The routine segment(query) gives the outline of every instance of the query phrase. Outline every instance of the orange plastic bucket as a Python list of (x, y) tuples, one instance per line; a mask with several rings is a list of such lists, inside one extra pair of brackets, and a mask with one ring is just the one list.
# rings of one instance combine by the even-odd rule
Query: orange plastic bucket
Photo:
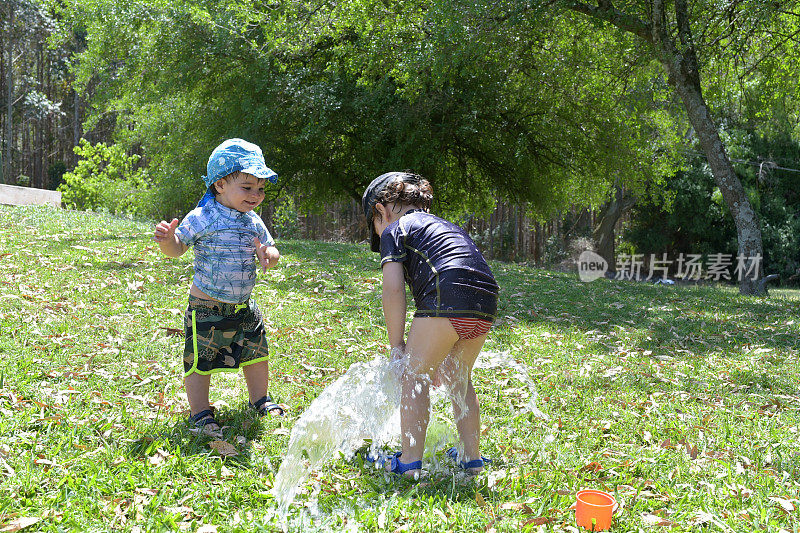
[(616, 505), (615, 499), (609, 494), (603, 491), (591, 489), (586, 489), (578, 492), (575, 510), (576, 521), (577, 525), (591, 531), (602, 531), (608, 529), (611, 524), (613, 511)]

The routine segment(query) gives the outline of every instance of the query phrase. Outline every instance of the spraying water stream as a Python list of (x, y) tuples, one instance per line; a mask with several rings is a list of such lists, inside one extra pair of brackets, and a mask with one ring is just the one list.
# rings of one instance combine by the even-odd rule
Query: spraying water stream
[[(285, 457), (276, 476), (272, 492), (278, 504), (278, 512), (285, 529), (288, 510), (300, 486), (310, 474), (341, 455), (350, 460), (367, 439), (371, 440), (371, 452), (376, 453), (384, 446), (397, 440), (400, 434), (400, 421), (399, 408), (401, 393), (401, 378), (405, 362), (401, 359), (391, 361), (384, 356), (378, 356), (371, 361), (353, 363), (347, 372), (325, 388), (294, 424)], [(548, 417), (536, 407), (537, 393), (528, 367), (512, 359), (508, 352), (481, 352), (475, 364), (476, 369), (511, 369), (515, 378), (524, 383), (528, 390), (529, 402), (521, 409), (543, 418)], [(430, 457), (437, 450), (453, 441), (456, 433), (437, 417), (432, 415), (427, 433), (425, 457)], [(460, 403), (450, 392), (443, 387), (432, 391), (431, 402), (432, 407), (447, 398)], [(455, 372), (465, 380), (468, 374)], [(463, 388), (456, 385), (449, 389)]]

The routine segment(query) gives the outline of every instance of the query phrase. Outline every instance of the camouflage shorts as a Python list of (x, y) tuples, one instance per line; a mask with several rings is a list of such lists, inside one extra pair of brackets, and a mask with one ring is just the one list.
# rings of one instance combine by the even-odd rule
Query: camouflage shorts
[(185, 376), (194, 373), (207, 374), (223, 371), (235, 371), (240, 367), (266, 360), (268, 355), (268, 347), (261, 312), (253, 299), (244, 304), (230, 304), (205, 300), (190, 296), (184, 319), (186, 338), (184, 350), (184, 366)]

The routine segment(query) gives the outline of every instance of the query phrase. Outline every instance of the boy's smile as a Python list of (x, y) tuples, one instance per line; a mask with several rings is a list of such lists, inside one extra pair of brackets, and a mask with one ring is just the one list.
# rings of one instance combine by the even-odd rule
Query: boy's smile
[(229, 208), (242, 212), (248, 212), (253, 210), (261, 204), (265, 197), (264, 187), (266, 179), (259, 179), (252, 175), (248, 174), (242, 174), (239, 178), (230, 178), (219, 180), (216, 184), (217, 190), (216, 201)]

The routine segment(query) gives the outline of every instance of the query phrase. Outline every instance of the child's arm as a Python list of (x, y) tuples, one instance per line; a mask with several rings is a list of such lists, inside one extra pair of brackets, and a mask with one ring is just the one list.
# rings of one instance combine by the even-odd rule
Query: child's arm
[(258, 237), (254, 237), (254, 242), (258, 259), (262, 267), (262, 272), (266, 272), (267, 269), (274, 268), (277, 264), (280, 257), (280, 254), (276, 247), (272, 246), (262, 245)]
[(187, 251), (188, 247), (179, 240), (175, 234), (175, 230), (180, 222), (175, 217), (171, 222), (161, 221), (156, 227), (152, 238), (158, 243), (161, 250), (164, 254), (170, 257), (178, 257)]
[(402, 264), (398, 262), (386, 262), (383, 267), (382, 303), (389, 341), (391, 348), (404, 347), (405, 322), (406, 314), (406, 295)]

